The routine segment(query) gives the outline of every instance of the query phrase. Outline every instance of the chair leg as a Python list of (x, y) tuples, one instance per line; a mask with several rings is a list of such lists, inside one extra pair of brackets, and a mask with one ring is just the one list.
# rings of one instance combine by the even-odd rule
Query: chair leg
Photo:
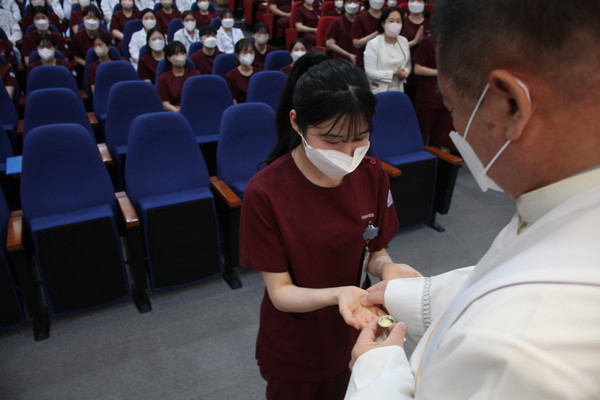
[(49, 338), (50, 334), (50, 323), (47, 311), (48, 310), (44, 307), (39, 314), (40, 315), (33, 316), (33, 332), (35, 341), (41, 341)]
[(229, 285), (231, 289), (237, 289), (242, 287), (242, 284), (234, 268), (238, 264), (239, 254), (239, 234), (240, 212), (240, 208), (227, 210), (226, 223), (222, 224), (223, 230), (223, 235), (225, 239), (223, 245), (223, 252), (225, 256), (223, 279)]
[(133, 285), (131, 286), (133, 298), (136, 307), (140, 313), (144, 313), (152, 311), (152, 305), (147, 293), (147, 284), (145, 270), (144, 253), (142, 241), (141, 232), (139, 228), (134, 228), (127, 231), (127, 245), (130, 270), (133, 280)]
[(431, 220), (425, 224), (427, 225), (440, 233), (445, 232), (445, 228), (436, 222), (436, 217), (437, 213), (434, 211), (433, 210), (433, 215)]

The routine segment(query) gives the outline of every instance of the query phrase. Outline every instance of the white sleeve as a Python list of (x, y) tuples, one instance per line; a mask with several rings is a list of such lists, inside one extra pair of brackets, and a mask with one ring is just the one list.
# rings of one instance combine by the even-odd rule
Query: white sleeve
[(65, 15), (64, 10), (60, 1), (61, 0), (51, 0), (50, 2), (53, 10), (56, 15), (58, 16), (59, 20), (63, 20), (65, 19)]
[(407, 339), (414, 343), (419, 341), (433, 320), (441, 314), (450, 300), (466, 280), (474, 267), (466, 267), (447, 272), (433, 277), (396, 279), (389, 282), (385, 293), (385, 308), (399, 321), (405, 322), (407, 326)]
[(182, 13), (186, 10), (190, 10), (193, 2), (193, 0), (178, 0), (177, 3), (178, 10)]
[(218, 50), (224, 53), (233, 53), (233, 48), (231, 45), (230, 40), (226, 33), (220, 27), (218, 31), (217, 31), (217, 46)]
[(110, 25), (112, 17), (112, 11), (115, 4), (115, 2), (110, 0), (104, 0), (102, 1), (101, 2), (101, 8), (103, 15), (104, 13), (104, 18), (106, 23), (110, 30)]
[(13, 16), (13, 17), (17, 22), (21, 21), (22, 18), (21, 11), (18, 5), (16, 0), (5, 0), (3, 3), (9, 12), (10, 11)]
[(379, 37), (377, 36), (367, 43), (364, 53), (364, 61), (365, 71), (370, 79), (370, 80), (375, 81), (384, 82), (388, 83), (392, 81), (393, 77), (393, 71), (389, 70), (378, 70), (377, 68), (379, 55), (378, 52), (378, 43)]
[(412, 69), (412, 65), (410, 49), (407, 39), (401, 36), (402, 40), (402, 44), (401, 44), (404, 54), (406, 54), (406, 57), (403, 63), (402, 68), (408, 73), (410, 73)]
[(10, 18), (11, 19), (10, 26), (10, 33), (7, 32), (9, 39), (13, 44), (16, 48), (16, 42), (21, 39), (22, 39), (23, 35), (23, 34), (20, 27), (18, 22), (11, 15)]
[(139, 59), (139, 55), (140, 49), (145, 43), (145, 32), (143, 28), (141, 29), (143, 30), (133, 33), (129, 44), (130, 61), (134, 66), (137, 71), (137, 66)]

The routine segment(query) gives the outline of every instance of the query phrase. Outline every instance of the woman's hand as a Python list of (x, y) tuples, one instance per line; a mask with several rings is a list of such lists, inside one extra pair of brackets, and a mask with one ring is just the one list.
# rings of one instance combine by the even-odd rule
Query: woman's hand
[(381, 315), (385, 315), (385, 312), (377, 306), (371, 305), (365, 305), (361, 304), (361, 299), (369, 294), (367, 291), (355, 286), (347, 286), (341, 288), (337, 296), (339, 311), (347, 324), (357, 329), (361, 329), (367, 326), (371, 320)]
[(409, 74), (408, 72), (401, 68), (397, 68), (393, 73), (394, 76), (397, 76), (401, 78), (401, 79), (405, 79), (408, 78)]

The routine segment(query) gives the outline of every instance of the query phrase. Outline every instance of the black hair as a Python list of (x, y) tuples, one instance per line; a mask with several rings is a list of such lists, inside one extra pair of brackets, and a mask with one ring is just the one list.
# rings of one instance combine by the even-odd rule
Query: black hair
[(152, 28), (147, 32), (146, 45), (149, 46), (150, 37), (156, 32), (159, 32), (163, 37), (164, 40), (165, 38), (165, 33), (160, 27), (156, 26), (153, 28)]
[(53, 35), (52, 35), (48, 33), (43, 33), (39, 35), (38, 36), (36, 40), (36, 46), (38, 47), (44, 43), (42, 42), (47, 42), (53, 46), (54, 47), (56, 47), (56, 41)]
[(233, 11), (230, 9), (226, 8), (222, 10), (220, 14), (220, 19), (222, 20), (226, 14), (231, 14), (233, 19)]
[(191, 15), (194, 19), (195, 21), (196, 19), (196, 17), (193, 11), (191, 10), (186, 10), (182, 12), (181, 18), (182, 24), (183, 22), (183, 21), (186, 17)]
[(156, 15), (153, 9), (147, 8), (146, 8), (141, 11), (141, 13), (139, 19), (142, 20), (145, 15), (145, 14), (150, 13), (156, 17)]
[(35, 17), (36, 14), (40, 13), (45, 15), (48, 16), (48, 12), (46, 6), (35, 6), (31, 8), (31, 13), (32, 17)]
[(90, 13), (99, 20), (102, 20), (101, 14), (99, 10), (95, 5), (91, 4), (83, 8), (82, 12), (82, 16), (84, 17), (87, 16), (88, 13)]
[(215, 36), (217, 32), (213, 25), (207, 24), (200, 27), (199, 32), (199, 36), (209, 35), (214, 34)]
[(269, 33), (269, 31), (268, 27), (266, 23), (262, 21), (258, 21), (254, 24), (253, 29), (253, 33), (256, 33), (260, 31), (260, 30), (264, 30), (267, 33)]
[(254, 42), (248, 38), (242, 38), (236, 42), (234, 48), (234, 52), (237, 56), (240, 52), (248, 48), (253, 48), (254, 50)]
[(600, 4), (598, 0), (576, 2), (560, 0), (438, 0), (432, 22), (433, 32), (437, 40), (438, 55), (437, 59), (439, 75), (448, 79), (466, 104), (474, 105), (485, 85), (492, 70), (498, 68), (509, 68), (529, 71), (542, 80), (550, 82), (560, 88), (560, 93), (567, 97), (582, 93), (593, 85), (590, 79), (598, 81), (598, 75), (593, 68), (600, 63)]
[(333, 130), (340, 123), (348, 122), (349, 131), (343, 141), (350, 141), (360, 135), (362, 123), (366, 122), (370, 133), (372, 129), (372, 118), (375, 112), (376, 99), (370, 89), (369, 83), (365, 73), (353, 64), (346, 60), (338, 59), (331, 60), (322, 53), (311, 51), (295, 63), (291, 71), (283, 93), (277, 115), (278, 143), (267, 159), (267, 164), (290, 151), (301, 143), (301, 139), (291, 126), (288, 115), (293, 108), (296, 112), (296, 122), (302, 132), (311, 126), (315, 126), (333, 120), (329, 130)]
[(165, 48), (164, 52), (165, 52), (164, 56), (167, 67), (167, 69), (171, 70), (172, 69), (172, 65), (168, 58), (175, 54), (182, 52), (187, 55), (186, 49), (184, 44), (181, 42), (176, 40), (168, 43)]
[(106, 33), (101, 31), (97, 31), (99, 32), (95, 35), (94, 35), (92, 43), (96, 41), (96, 40), (100, 40), (109, 48), (108, 57), (112, 60), (119, 60), (120, 58), (121, 57), (116, 57), (110, 50), (111, 46), (112, 48), (111, 41), (111, 37)]
[(290, 45), (288, 50), (291, 52), (294, 47), (297, 43), (300, 43), (304, 45), (308, 52), (309, 47), (304, 39), (300, 37), (297, 37), (290, 42)]
[(404, 20), (405, 10), (402, 9), (397, 7), (388, 7), (383, 10), (381, 15), (379, 19), (379, 22), (377, 26), (377, 30), (380, 34), (384, 32), (384, 28), (383, 26), (385, 22), (391, 13), (395, 11), (399, 13), (402, 19), (403, 22)]

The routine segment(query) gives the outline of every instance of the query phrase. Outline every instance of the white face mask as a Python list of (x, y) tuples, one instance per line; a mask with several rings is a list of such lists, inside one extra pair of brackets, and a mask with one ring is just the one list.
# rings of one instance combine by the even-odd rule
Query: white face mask
[(297, 51), (295, 51), (291, 53), (292, 60), (295, 62), (296, 61), (301, 57), (306, 54), (306, 52), (301, 50)]
[(234, 23), (234, 19), (232, 18), (224, 18), (222, 21), (222, 26), (225, 28), (229, 28), (233, 27)]
[(49, 20), (47, 19), (38, 19), (34, 21), (35, 28), (41, 31), (45, 31), (49, 29)]
[(189, 32), (193, 32), (196, 28), (196, 21), (185, 21), (183, 25), (184, 25), (185, 30)]
[(83, 8), (91, 4), (90, 0), (80, 0), (79, 3), (81, 8)]
[(352, 14), (352, 15), (357, 13), (359, 9), (359, 4), (357, 3), (347, 3), (344, 5), (345, 11), (348, 14)]
[(389, 7), (396, 7), (397, 5), (397, 1), (395, 0), (388, 0), (387, 5)]
[(170, 8), (172, 6), (173, 2), (174, 1), (166, 0), (162, 0), (161, 3), (162, 7), (165, 8)]
[(149, 30), (155, 27), (157, 22), (156, 23), (156, 19), (146, 19), (142, 21), (143, 25), (143, 27), (147, 30)]
[(207, 48), (213, 48), (216, 46), (217, 42), (217, 41), (216, 37), (210, 36), (208, 37), (206, 37), (203, 42), (203, 46)]
[(367, 145), (359, 147), (354, 150), (354, 156), (350, 156), (336, 150), (318, 149), (311, 147), (306, 141), (302, 134), (298, 132), (301, 138), (307, 158), (324, 174), (334, 179), (338, 179), (354, 171), (362, 161), (370, 146), (370, 141)]
[(201, 1), (197, 3), (197, 5), (199, 9), (204, 11), (208, 10), (210, 3), (207, 1)]
[(369, 3), (371, 8), (375, 10), (381, 10), (384, 4), (384, 0), (370, 0)]
[(384, 26), (384, 31), (386, 36), (393, 38), (397, 38), (399, 35), (402, 28), (402, 24), (393, 22), (394, 23), (385, 23)]
[(344, 2), (339, 0), (334, 2), (334, 6), (337, 8), (342, 8), (344, 4)]
[(242, 65), (249, 66), (254, 62), (255, 55), (253, 54), (242, 54), (244, 55), (240, 55), (239, 60)]
[(409, 11), (413, 14), (418, 14), (423, 12), (424, 10), (424, 4), (423, 2), (415, 1), (409, 1), (408, 4)]
[(84, 19), (84, 27), (89, 30), (94, 31), (98, 29), (99, 25), (99, 20), (95, 19)]
[(314, 2), (314, 0), (304, 0), (304, 2), (308, 5), (312, 5)]
[[(489, 84), (486, 85), (469, 119), (463, 136), (459, 135), (457, 131), (452, 131), (449, 136), (457, 148), (482, 191), (485, 192), (489, 189), (504, 192), (487, 174), (488, 171), (495, 162), (504, 151), (510, 143), (509, 139), (505, 143), (490, 161), (485, 168), (482, 163), (471, 146), (467, 141), (467, 137), (470, 126), (489, 88)], [(530, 103), (531, 101), (529, 91), (525, 84), (519, 80), (516, 82), (525, 90)]]
[(55, 54), (55, 51), (51, 49), (46, 48), (42, 48), (38, 50), (38, 54), (42, 60), (47, 61), (48, 61), (54, 58)]
[(108, 48), (104, 46), (96, 46), (95, 48), (94, 46), (94, 51), (99, 58), (102, 57), (106, 56), (108, 53)]
[(185, 55), (175, 55), (171, 57), (170, 61), (172, 64), (173, 65), (179, 67), (184, 67), (186, 64), (187, 60), (187, 56)]
[(39, 6), (43, 6), (45, 5), (45, 1), (43, 0), (31, 0), (30, 2), (32, 7)]
[(256, 43), (262, 45), (267, 44), (269, 38), (268, 34), (257, 34), (256, 33), (255, 38)]
[(155, 39), (150, 42), (150, 48), (155, 51), (158, 52), (160, 52), (164, 50), (165, 45), (165, 41), (162, 39)]

